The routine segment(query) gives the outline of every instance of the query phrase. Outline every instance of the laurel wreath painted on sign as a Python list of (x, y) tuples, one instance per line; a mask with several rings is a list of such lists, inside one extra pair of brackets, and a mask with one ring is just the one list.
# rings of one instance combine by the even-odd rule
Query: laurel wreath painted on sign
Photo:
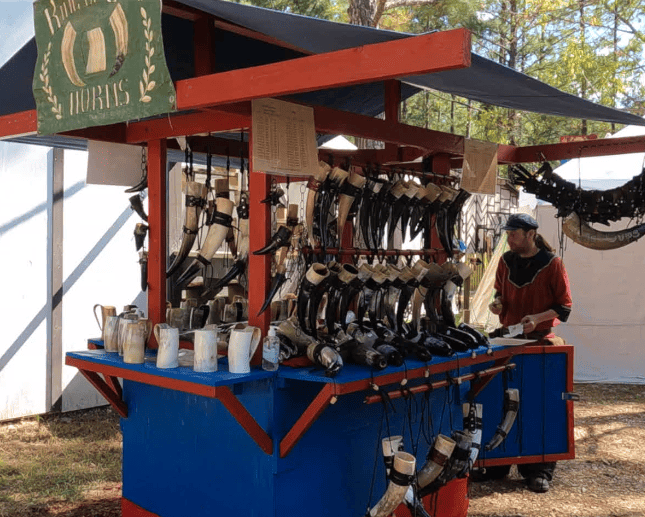
[(142, 74), (143, 80), (140, 80), (139, 86), (141, 102), (149, 102), (153, 99), (147, 94), (155, 88), (156, 84), (155, 80), (149, 80), (155, 69), (155, 65), (150, 62), (156, 49), (152, 45), (153, 36), (154, 32), (151, 28), (152, 19), (149, 18), (145, 9), (141, 7), (142, 22), (144, 27), (144, 35), (146, 39), (146, 44), (145, 67)]
[(62, 107), (53, 91), (51, 86), (49, 83), (49, 72), (48, 68), (50, 55), (52, 50), (52, 43), (50, 40), (47, 50), (43, 56), (43, 61), (41, 65), (41, 70), (39, 77), (43, 84), (42, 90), (47, 94), (47, 101), (52, 105), (51, 110), (57, 120), (62, 119)]

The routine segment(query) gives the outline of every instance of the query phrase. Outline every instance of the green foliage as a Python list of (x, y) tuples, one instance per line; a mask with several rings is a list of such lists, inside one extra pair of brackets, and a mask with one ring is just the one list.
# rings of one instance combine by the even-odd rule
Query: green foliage
[[(473, 51), (562, 90), (600, 104), (630, 111), (641, 116), (645, 114), (644, 67), (641, 63), (645, 46), (645, 33), (639, 28), (644, 27), (645, 0), (428, 0), (414, 5), (389, 8), (387, 3), (378, 24), (380, 28), (412, 33), (420, 33), (464, 27), (473, 33)], [(425, 91), (407, 100), (403, 107), (403, 121), (410, 124), (485, 140), (518, 145), (557, 142), (562, 135), (597, 134), (602, 137), (621, 128), (605, 123), (579, 120), (511, 110), (483, 104), (435, 91)], [(350, 2), (365, 4), (368, 0), (251, 0), (255, 5), (344, 22), (348, 20), (347, 11)]]

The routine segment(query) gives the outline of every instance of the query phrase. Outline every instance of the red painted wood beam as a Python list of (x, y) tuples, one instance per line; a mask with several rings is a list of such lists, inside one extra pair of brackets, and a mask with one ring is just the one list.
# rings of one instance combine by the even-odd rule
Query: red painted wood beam
[[(368, 116), (320, 106), (312, 106), (314, 110), (314, 122), (318, 132), (337, 135), (341, 134), (365, 138), (403, 145), (409, 147), (404, 152), (404, 158), (410, 157), (416, 148), (424, 150), (424, 154), (433, 153), (442, 153), (463, 156), (464, 148), (464, 137), (460, 136), (375, 118)], [(224, 112), (242, 117), (247, 117), (249, 127), (251, 118), (251, 102), (239, 102), (233, 104), (221, 105), (216, 108), (212, 108), (206, 111), (216, 113), (220, 118)], [(387, 160), (397, 160), (396, 154), (383, 150), (359, 150), (360, 154), (365, 152), (368, 157), (373, 153), (376, 158), (372, 163), (383, 163)], [(330, 151), (325, 149), (324, 154), (329, 155)], [(176, 131), (173, 136), (180, 136)], [(220, 131), (229, 130), (224, 127)], [(415, 155), (412, 159), (419, 157)]]
[[(271, 176), (266, 174), (255, 172), (253, 168), (253, 155), (249, 159), (249, 168), (251, 172), (249, 179), (249, 220), (253, 223), (249, 230), (249, 246), (250, 252), (248, 262), (248, 280), (249, 284), (248, 299), (249, 325), (261, 328), (263, 336), (267, 334), (270, 323), (271, 313), (270, 309), (258, 316), (258, 312), (263, 304), (271, 282), (271, 266), (272, 254), (266, 255), (254, 255), (252, 251), (262, 249), (270, 240), (271, 218), (270, 206), (260, 202), (269, 195)], [(261, 358), (261, 345), (253, 358), (254, 365), (259, 363)], [(249, 149), (252, 149), (253, 132), (249, 131)]]
[(250, 127), (251, 123), (250, 108), (248, 114), (238, 114), (213, 110), (187, 114), (180, 114), (151, 120), (132, 123), (127, 128), (126, 143), (138, 143), (151, 140), (171, 138), (202, 133), (229, 131), (237, 131), (241, 129)]
[(160, 517), (158, 514), (148, 511), (125, 498), (122, 496), (121, 503), (122, 513), (122, 517)]
[(2, 116), (0, 116), (0, 140), (2, 139), (28, 135), (35, 134), (37, 131), (37, 114), (36, 110), (30, 110)]
[(350, 135), (360, 137), (419, 148), (429, 151), (463, 155), (464, 149), (464, 138), (460, 136), (389, 121), (324, 107), (316, 106), (314, 112), (316, 130), (323, 133)]
[(60, 133), (63, 134), (61, 135), (86, 139), (116, 143), (126, 143), (126, 123), (119, 123), (103, 126), (97, 126)]
[(110, 404), (118, 414), (125, 418), (128, 416), (128, 410), (126, 405), (118, 394), (102, 379), (98, 373), (81, 369), (79, 369), (80, 373), (89, 381)]
[[(401, 82), (397, 80), (392, 79), (384, 81), (384, 106), (385, 120), (397, 123), (399, 122), (399, 117), (401, 98)], [(398, 147), (396, 144), (386, 143), (385, 146), (385, 150), (392, 153), (396, 156)]]
[[(154, 325), (166, 321), (166, 184), (166, 140), (150, 140), (148, 144), (148, 213), (149, 239), (148, 272), (148, 317)], [(152, 334), (148, 345), (151, 349), (157, 347), (156, 338)]]
[(213, 398), (217, 397), (217, 388), (215, 387), (198, 383), (164, 377), (152, 374), (134, 371), (124, 368), (102, 364), (70, 357), (66, 357), (65, 364), (79, 369), (84, 371), (97, 372), (107, 376), (111, 376), (177, 391)]
[(270, 437), (235, 396), (227, 386), (217, 387), (217, 397), (235, 419), (247, 433), (258, 445), (265, 453), (271, 455), (273, 452), (273, 443)]
[(538, 163), (547, 160), (556, 160), (635, 153), (645, 151), (645, 136), (601, 139), (585, 141), (513, 148), (508, 145), (506, 149), (498, 149), (498, 161), (508, 163)]
[(283, 458), (287, 456), (293, 448), (315, 421), (323, 412), (327, 407), (335, 395), (335, 388), (334, 383), (327, 383), (321, 390), (285, 436), (280, 443), (280, 457)]
[(449, 31), (439, 32), (392, 41), (299, 58), (281, 62), (178, 81), (176, 85), (178, 106), (180, 110), (195, 109), (260, 98), (277, 97), (299, 93), (423, 74), (470, 67), (471, 34), (463, 28)]

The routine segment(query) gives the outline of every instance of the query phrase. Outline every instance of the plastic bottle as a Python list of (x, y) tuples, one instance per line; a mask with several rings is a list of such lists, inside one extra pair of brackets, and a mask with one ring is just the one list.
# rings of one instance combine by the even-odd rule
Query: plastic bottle
[(274, 371), (278, 369), (279, 361), (280, 341), (276, 334), (275, 328), (271, 327), (269, 330), (268, 335), (264, 338), (263, 343), (262, 366), (263, 370), (270, 371)]

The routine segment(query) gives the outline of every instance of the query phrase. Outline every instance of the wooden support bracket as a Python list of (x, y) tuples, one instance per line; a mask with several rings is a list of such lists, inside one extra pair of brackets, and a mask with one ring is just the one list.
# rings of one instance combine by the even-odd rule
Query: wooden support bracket
[(123, 418), (128, 418), (128, 408), (123, 399), (123, 393), (118, 378), (125, 379), (202, 396), (218, 399), (240, 425), (267, 455), (273, 454), (273, 442), (271, 438), (233, 393), (228, 386), (211, 386), (142, 373), (123, 368), (67, 357), (66, 364), (77, 367), (82, 375), (89, 381)]

